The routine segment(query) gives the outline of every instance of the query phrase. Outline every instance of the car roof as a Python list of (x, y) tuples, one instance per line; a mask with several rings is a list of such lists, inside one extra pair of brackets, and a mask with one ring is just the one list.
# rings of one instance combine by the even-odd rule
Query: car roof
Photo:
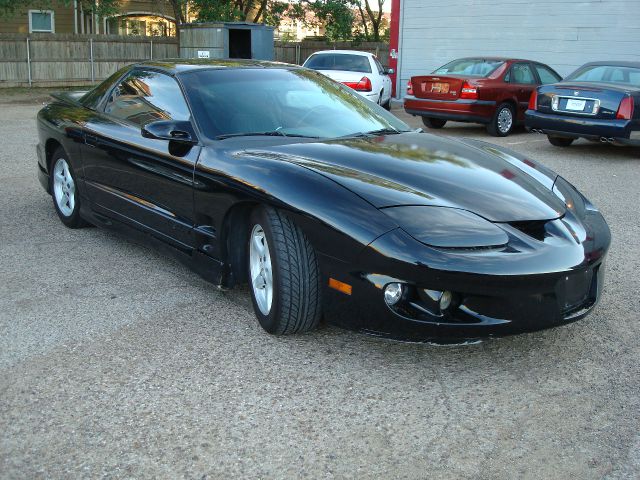
[(585, 64), (580, 67), (581, 68), (589, 66), (616, 66), (636, 68), (640, 68), (640, 62), (626, 61), (596, 61), (594, 62), (590, 62)]
[(350, 54), (364, 56), (374, 56), (374, 54), (369, 52), (362, 51), (348, 50), (321, 50), (323, 51), (318, 51), (313, 53), (312, 55), (325, 54)]
[(170, 74), (175, 74), (188, 71), (207, 69), (246, 68), (269, 68), (273, 69), (292, 68), (301, 68), (301, 66), (280, 62), (246, 59), (165, 59), (161, 60), (147, 61), (135, 64), (134, 67), (147, 67), (164, 71)]
[[(543, 63), (536, 61), (520, 58), (505, 57), (493, 56), (487, 56), (477, 55), (479, 56), (474, 56), (459, 58), (451, 61), (469, 60), (476, 59), (488, 60), (492, 61), (515, 62), (522, 62)], [(450, 63), (452, 62), (447, 62)]]

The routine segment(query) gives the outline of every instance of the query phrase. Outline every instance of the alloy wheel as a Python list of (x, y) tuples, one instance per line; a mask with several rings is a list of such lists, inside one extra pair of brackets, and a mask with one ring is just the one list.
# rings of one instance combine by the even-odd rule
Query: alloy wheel
[(251, 233), (250, 250), (250, 266), (251, 284), (256, 302), (260, 312), (264, 315), (268, 315), (271, 309), (273, 297), (273, 275), (269, 247), (264, 230), (260, 224), (256, 224), (253, 228)]
[(61, 213), (66, 217), (70, 217), (73, 213), (75, 206), (75, 184), (69, 169), (69, 166), (67, 162), (64, 158), (59, 158), (55, 163), (53, 171), (53, 191), (56, 204)]
[(508, 107), (506, 107), (499, 111), (497, 122), (499, 131), (503, 134), (509, 132), (512, 126), (513, 122), (513, 115), (511, 111)]

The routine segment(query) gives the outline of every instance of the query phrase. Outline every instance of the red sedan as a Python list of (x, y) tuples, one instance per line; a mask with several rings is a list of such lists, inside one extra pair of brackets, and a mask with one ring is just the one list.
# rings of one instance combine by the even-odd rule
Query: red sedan
[(412, 77), (407, 86), (407, 94), (404, 100), (404, 109), (409, 114), (422, 116), (424, 126), (431, 128), (442, 128), (448, 120), (462, 122), (486, 124), (488, 133), (494, 136), (507, 136), (516, 124), (523, 123), (530, 96), (538, 85), (560, 82), (561, 77), (549, 66), (534, 61), (491, 57), (493, 58), (466, 58), (453, 61), (439, 68), (430, 75)]

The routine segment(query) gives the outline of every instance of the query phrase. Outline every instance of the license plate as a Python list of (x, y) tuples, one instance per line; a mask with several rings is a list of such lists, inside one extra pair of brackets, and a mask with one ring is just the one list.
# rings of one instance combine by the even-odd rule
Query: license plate
[(584, 100), (571, 99), (567, 99), (566, 107), (566, 110), (577, 111), (583, 111), (587, 102)]
[(431, 92), (434, 93), (448, 93), (449, 91), (449, 84), (447, 83), (433, 83), (431, 86)]

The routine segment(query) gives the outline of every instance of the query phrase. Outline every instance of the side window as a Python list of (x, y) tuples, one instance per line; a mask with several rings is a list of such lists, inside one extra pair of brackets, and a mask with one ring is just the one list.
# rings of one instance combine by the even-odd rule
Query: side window
[(141, 70), (134, 70), (115, 87), (107, 101), (104, 112), (116, 117), (142, 126), (155, 120), (189, 120), (190, 116), (189, 110), (181, 91), (176, 81), (167, 75), (156, 72)]
[(559, 82), (561, 79), (557, 74), (550, 69), (545, 66), (539, 64), (535, 64), (535, 67), (542, 84), (547, 84)]
[(505, 79), (511, 83), (522, 84), (535, 84), (537, 83), (534, 76), (529, 64), (521, 63), (517, 63), (512, 66), (510, 71), (507, 75), (509, 80)]
[(376, 57), (373, 57), (374, 62), (377, 68), (380, 75), (383, 75), (384, 73), (384, 68)]

